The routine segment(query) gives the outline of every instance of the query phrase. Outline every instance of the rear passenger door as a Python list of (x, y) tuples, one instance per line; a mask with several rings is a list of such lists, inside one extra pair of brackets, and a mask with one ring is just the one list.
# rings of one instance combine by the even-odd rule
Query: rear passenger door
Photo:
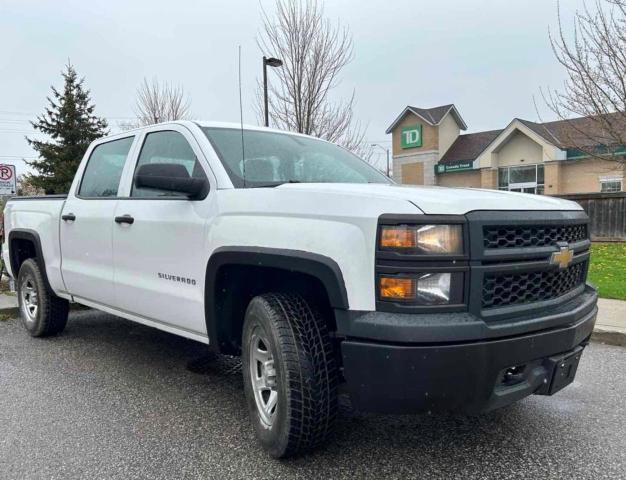
[(120, 183), (135, 137), (129, 136), (96, 144), (91, 150), (87, 161), (77, 173), (71, 190), (61, 212), (60, 239), (62, 257), (61, 271), (67, 292), (81, 299), (109, 306), (114, 305), (112, 236), (114, 223), (114, 214), (117, 206)]
[[(116, 304), (123, 310), (162, 324), (172, 326), (200, 335), (206, 335), (204, 312), (204, 280), (208, 254), (206, 246), (208, 224), (214, 213), (214, 193), (216, 183), (198, 145), (192, 135), (184, 126), (172, 125), (166, 131), (160, 126), (146, 132), (141, 141), (138, 157), (132, 168), (132, 184), (125, 187), (128, 197), (119, 201), (115, 215), (119, 217), (127, 216), (132, 218), (132, 223), (116, 224), (113, 232), (115, 267)], [(179, 164), (185, 167), (189, 176), (208, 179), (211, 187), (205, 199), (191, 200), (181, 194), (163, 191), (138, 188), (134, 181), (137, 170), (140, 166), (155, 163)]]

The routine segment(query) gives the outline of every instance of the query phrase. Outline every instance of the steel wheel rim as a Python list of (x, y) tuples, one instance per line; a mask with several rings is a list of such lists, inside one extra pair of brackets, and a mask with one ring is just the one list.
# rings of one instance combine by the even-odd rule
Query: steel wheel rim
[(266, 335), (257, 328), (251, 336), (249, 347), (249, 369), (252, 388), (254, 395), (256, 406), (262, 425), (267, 428), (271, 428), (275, 420), (278, 406), (278, 394), (276, 378), (276, 371), (274, 367), (274, 359)]
[(21, 307), (22, 312), (27, 323), (35, 323), (38, 311), (38, 292), (34, 280), (30, 277), (26, 277), (22, 282), (20, 289)]

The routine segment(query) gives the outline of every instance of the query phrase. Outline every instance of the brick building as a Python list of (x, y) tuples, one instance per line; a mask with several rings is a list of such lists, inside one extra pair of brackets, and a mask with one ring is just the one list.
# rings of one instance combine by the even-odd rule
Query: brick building
[[(557, 195), (575, 193), (624, 191), (624, 175), (626, 168), (624, 163), (590, 157), (575, 147), (590, 138), (585, 133), (595, 125), (587, 118), (540, 123), (515, 118), (503, 129), (466, 134), (467, 126), (454, 104), (425, 109), (407, 106), (386, 131), (392, 134), (393, 178), (399, 183), (498, 189), (530, 193)], [(626, 147), (614, 149), (613, 155), (626, 154)]]

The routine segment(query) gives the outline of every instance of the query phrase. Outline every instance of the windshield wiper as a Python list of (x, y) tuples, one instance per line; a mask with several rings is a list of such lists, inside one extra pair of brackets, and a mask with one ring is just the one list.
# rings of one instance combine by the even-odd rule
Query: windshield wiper
[(263, 183), (256, 183), (251, 185), (249, 184), (245, 186), (248, 188), (267, 188), (276, 187), (282, 185), (286, 183), (303, 183), (299, 180), (287, 180), (283, 181), (279, 181)]

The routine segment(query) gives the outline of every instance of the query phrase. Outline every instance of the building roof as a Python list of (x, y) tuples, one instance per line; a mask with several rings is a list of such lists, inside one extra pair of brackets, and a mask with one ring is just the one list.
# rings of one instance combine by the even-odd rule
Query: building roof
[(423, 108), (411, 106), (407, 106), (388, 128), (385, 133), (389, 134), (404, 117), (406, 113), (411, 112), (422, 119), (429, 124), (433, 126), (439, 125), (448, 113), (451, 113), (455, 119), (461, 130), (466, 130), (467, 126), (453, 103), (445, 105), (429, 108)]
[[(541, 137), (547, 142), (556, 146), (561, 149), (588, 147), (610, 144), (613, 137), (602, 132), (601, 124), (595, 119), (590, 116), (571, 119), (540, 123), (533, 122), (522, 119), (516, 119)], [(441, 158), (439, 163), (451, 165), (476, 159), (496, 138), (504, 130), (494, 130), (460, 135)], [(626, 120), (621, 112), (605, 115), (607, 125), (621, 133), (626, 137)]]
[(448, 112), (454, 105), (452, 104), (448, 104), (442, 106), (427, 108), (428, 109), (412, 106), (408, 106), (411, 110), (430, 122), (431, 124), (435, 125), (439, 123)]
[(527, 126), (551, 143), (563, 149), (571, 148), (588, 147), (599, 145), (604, 145), (613, 143), (615, 137), (603, 132), (603, 125), (609, 126), (621, 135), (626, 136), (626, 122), (623, 113), (612, 113), (602, 116), (602, 122), (598, 122), (598, 117), (584, 117), (541, 123), (536, 123), (524, 120), (520, 120)]
[(503, 130), (493, 130), (475, 133), (459, 135), (440, 160), (439, 163), (451, 165), (457, 163), (472, 161), (480, 155), (485, 149)]

